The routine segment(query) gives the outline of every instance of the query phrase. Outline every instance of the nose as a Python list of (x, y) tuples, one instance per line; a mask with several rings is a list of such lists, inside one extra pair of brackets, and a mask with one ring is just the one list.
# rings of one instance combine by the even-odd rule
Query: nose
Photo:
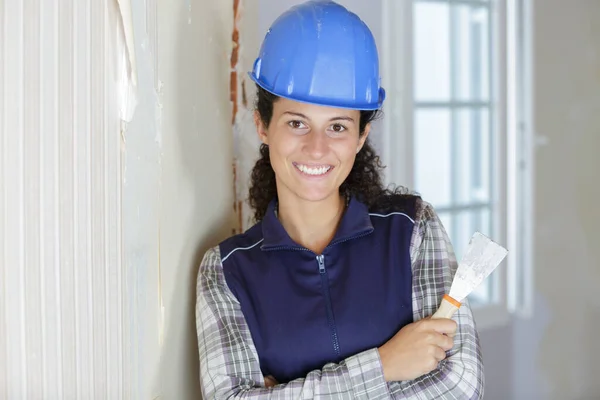
[(322, 157), (326, 154), (328, 147), (327, 136), (323, 133), (318, 131), (314, 131), (307, 135), (306, 134), (305, 150), (311, 157), (317, 159)]

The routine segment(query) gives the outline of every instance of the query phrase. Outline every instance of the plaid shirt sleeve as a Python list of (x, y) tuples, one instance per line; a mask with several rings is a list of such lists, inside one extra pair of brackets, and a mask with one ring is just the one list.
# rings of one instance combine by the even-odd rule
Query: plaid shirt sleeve
[[(455, 345), (438, 369), (413, 381), (385, 383), (378, 349), (371, 349), (348, 358), (337, 364), (329, 363), (320, 370), (312, 371), (304, 378), (270, 388), (265, 387), (256, 351), (239, 303), (225, 282), (219, 250), (216, 246), (206, 253), (201, 265), (197, 282), (196, 320), (200, 361), (200, 378), (203, 395), (205, 399), (385, 399), (479, 399), (483, 394), (483, 382), (482, 363), (477, 335), (473, 318), (468, 304), (464, 303), (455, 316), (458, 323)], [(432, 314), (437, 309), (444, 293), (448, 291), (457, 266), (452, 247), (446, 233), (432, 207), (422, 201), (417, 216), (410, 248), (413, 268), (413, 305), (415, 321)]]
[[(458, 324), (457, 332), (454, 341), (454, 347), (447, 354), (447, 358), (441, 362), (438, 368), (430, 373), (411, 381), (393, 382), (389, 383), (390, 390), (394, 398), (403, 399), (482, 399), (484, 386), (483, 367), (478, 334), (470, 307), (466, 298), (453, 318)], [(411, 243), (411, 254), (413, 273), (413, 304), (414, 320), (417, 321), (433, 314), (438, 308), (444, 294), (449, 293), (451, 284), (457, 268), (457, 261), (449, 238), (439, 218), (431, 205), (420, 200)]]

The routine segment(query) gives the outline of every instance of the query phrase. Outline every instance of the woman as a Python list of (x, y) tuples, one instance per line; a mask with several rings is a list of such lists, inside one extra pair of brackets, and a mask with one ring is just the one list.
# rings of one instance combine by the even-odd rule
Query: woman
[(196, 312), (203, 398), (284, 398), (373, 399), (377, 398), (462, 399), (482, 398), (483, 374), (477, 333), (468, 304), (464, 304), (453, 319), (427, 319), (436, 309), (450, 285), (457, 264), (448, 238), (432, 207), (418, 197), (382, 187), (381, 164), (368, 140), (372, 120), (376, 118), (386, 94), (380, 85), (377, 49), (370, 30), (357, 16), (332, 1), (312, 1), (294, 7), (277, 19), (267, 34), (251, 75), (258, 87), (255, 124), (261, 141), (260, 158), (252, 171), (250, 199), (257, 223), (244, 234), (231, 237), (206, 253), (199, 272)]

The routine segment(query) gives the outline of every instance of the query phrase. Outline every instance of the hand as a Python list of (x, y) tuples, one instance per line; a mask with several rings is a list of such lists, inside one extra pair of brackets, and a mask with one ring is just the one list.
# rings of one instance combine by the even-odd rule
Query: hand
[(452, 348), (454, 343), (453, 337), (457, 328), (456, 322), (450, 319), (425, 319), (405, 326), (393, 337), (386, 343), (378, 349), (380, 354), (386, 381), (396, 381), (413, 380), (436, 369), (440, 361), (446, 358), (446, 352)]
[(278, 383), (274, 377), (270, 375), (264, 378), (265, 386), (265, 387), (269, 388), (278, 385)]

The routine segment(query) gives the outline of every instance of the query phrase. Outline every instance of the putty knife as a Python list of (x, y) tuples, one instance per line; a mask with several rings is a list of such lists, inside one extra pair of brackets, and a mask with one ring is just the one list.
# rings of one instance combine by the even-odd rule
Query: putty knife
[(431, 318), (451, 318), (460, 307), (462, 301), (486, 279), (490, 275), (506, 256), (508, 252), (506, 249), (479, 232), (476, 232), (472, 237), (468, 245), (466, 252), (459, 264), (449, 293), (445, 294), (439, 308)]

